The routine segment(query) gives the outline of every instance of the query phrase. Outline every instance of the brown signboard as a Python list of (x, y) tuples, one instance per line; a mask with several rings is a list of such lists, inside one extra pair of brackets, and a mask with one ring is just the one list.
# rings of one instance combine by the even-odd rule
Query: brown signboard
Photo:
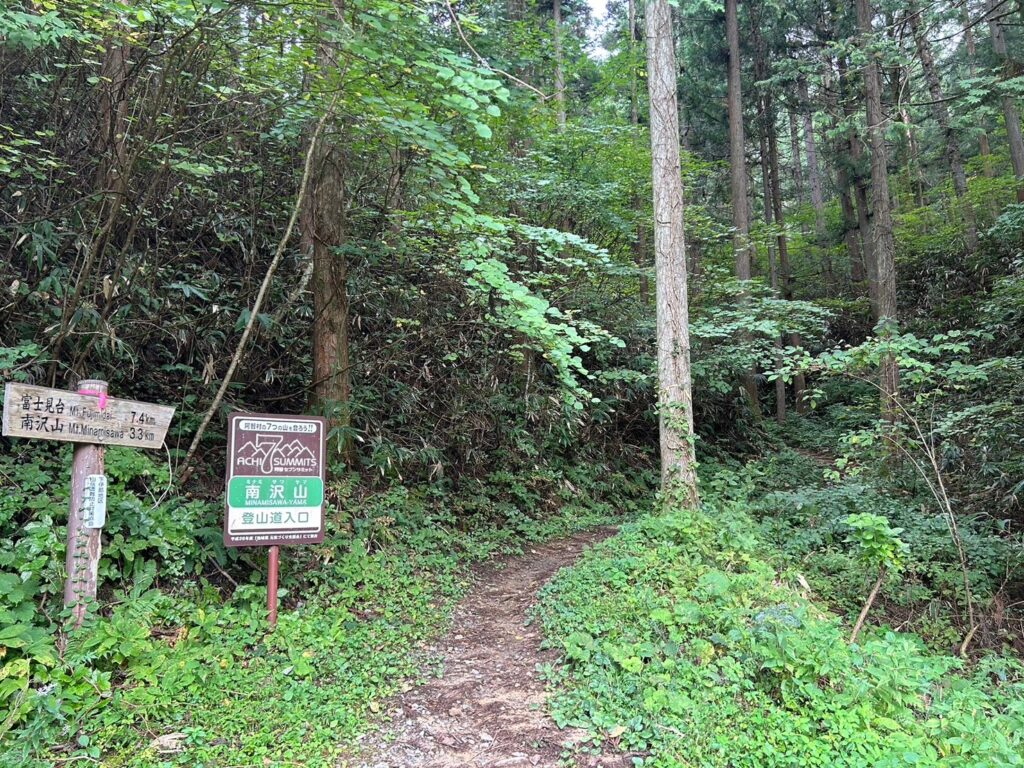
[(73, 392), (11, 382), (6, 384), (1, 433), (5, 436), (107, 445), (121, 445), (136, 448), (161, 448), (176, 408), (108, 397), (103, 393), (84, 390)]
[(324, 536), (324, 497), (326, 422), (320, 417), (234, 413), (229, 416), (224, 542), (226, 546), (267, 546), (320, 543)]

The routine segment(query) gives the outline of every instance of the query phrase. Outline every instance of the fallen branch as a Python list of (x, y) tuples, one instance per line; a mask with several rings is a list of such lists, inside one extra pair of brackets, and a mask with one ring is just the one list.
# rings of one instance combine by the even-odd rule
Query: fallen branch
[(856, 641), (865, 621), (869, 611), (875, 600), (884, 580), (886, 574), (886, 570), (884, 567), (880, 569), (879, 574), (871, 591), (857, 619), (851, 634), (850, 641), (852, 643)]

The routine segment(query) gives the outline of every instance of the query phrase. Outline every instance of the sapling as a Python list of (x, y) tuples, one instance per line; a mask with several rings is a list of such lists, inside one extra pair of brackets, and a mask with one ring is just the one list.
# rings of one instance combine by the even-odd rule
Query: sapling
[(901, 570), (903, 563), (903, 556), (908, 552), (908, 546), (898, 537), (903, 529), (890, 527), (887, 517), (870, 513), (859, 513), (846, 516), (844, 522), (852, 530), (846, 541), (857, 545), (859, 560), (870, 569), (877, 571), (877, 577), (852, 630), (850, 641), (855, 642), (887, 574)]

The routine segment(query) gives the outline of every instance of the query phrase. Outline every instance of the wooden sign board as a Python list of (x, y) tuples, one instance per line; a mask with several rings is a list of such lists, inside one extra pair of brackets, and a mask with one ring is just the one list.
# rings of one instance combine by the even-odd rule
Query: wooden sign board
[(228, 449), (224, 541), (226, 546), (270, 546), (319, 543), (324, 539), (324, 497), (326, 421), (318, 417), (232, 413), (228, 421)]
[(78, 392), (72, 392), (17, 383), (6, 383), (2, 428), (3, 436), (87, 443), (102, 445), (119, 445), (137, 448), (161, 448), (176, 408)]

